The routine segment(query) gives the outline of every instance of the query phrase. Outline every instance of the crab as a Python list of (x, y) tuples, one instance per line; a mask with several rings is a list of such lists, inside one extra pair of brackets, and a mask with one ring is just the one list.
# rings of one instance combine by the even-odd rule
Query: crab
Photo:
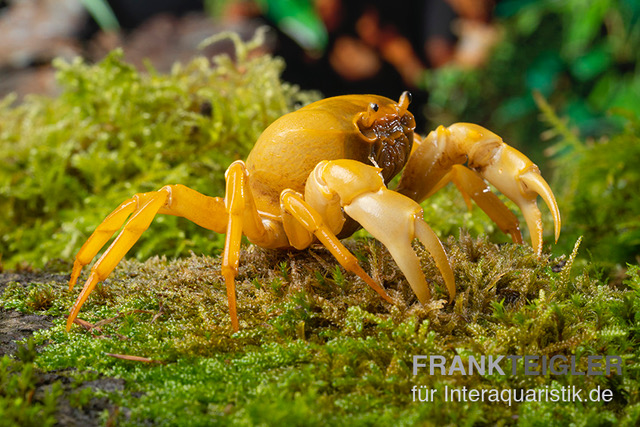
[[(514, 242), (523, 243), (518, 218), (491, 190), (487, 181), (519, 207), (529, 228), (533, 250), (541, 257), (543, 242), (543, 225), (536, 197), (541, 195), (553, 217), (557, 243), (562, 220), (553, 192), (535, 164), (492, 132), (476, 124), (457, 123), (447, 127), (440, 126), (423, 138), (414, 132), (415, 120), (409, 109), (411, 94), (404, 91), (397, 102), (378, 95), (344, 95), (320, 100), (279, 118), (261, 134), (246, 161), (235, 161), (227, 168), (225, 197), (209, 197), (182, 185), (167, 185), (154, 192), (136, 194), (119, 205), (95, 230), (76, 255), (68, 289), (73, 288), (83, 268), (124, 224), (118, 236), (93, 266), (68, 318), (68, 331), (94, 287), (108, 276), (158, 214), (182, 216), (207, 229), (226, 234), (221, 271), (226, 287), (231, 324), (234, 331), (239, 330), (235, 287), (242, 235), (263, 248), (303, 250), (316, 241), (325, 246), (346, 270), (357, 275), (386, 301), (394, 303), (385, 290), (364, 271), (357, 259), (340, 241), (362, 227), (387, 247), (420, 303), (425, 304), (431, 300), (431, 291), (411, 242), (417, 238), (430, 254), (442, 276), (452, 302), (456, 292), (454, 275), (443, 245), (424, 219), (420, 203), (450, 182), (455, 184), (468, 203), (475, 201), (503, 232), (510, 234)], [(387, 188), (387, 183), (403, 170), (396, 191)]]

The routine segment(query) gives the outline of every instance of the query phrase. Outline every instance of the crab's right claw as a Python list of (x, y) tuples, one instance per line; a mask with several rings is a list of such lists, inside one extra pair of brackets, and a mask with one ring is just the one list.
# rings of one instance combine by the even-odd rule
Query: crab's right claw
[(378, 240), (384, 244), (404, 274), (412, 289), (422, 304), (428, 303), (431, 299), (431, 294), (418, 258), (412, 247), (411, 242), (416, 238), (422, 243), (434, 260), (437, 267), (441, 273), (451, 301), (455, 298), (456, 292), (454, 274), (443, 246), (436, 234), (422, 218), (423, 214), (421, 207), (409, 198), (387, 189), (382, 189), (375, 193), (366, 193), (355, 199), (349, 205), (344, 207), (346, 213), (357, 221)]
[(456, 292), (454, 274), (443, 246), (438, 237), (422, 218), (422, 209), (419, 204), (404, 195), (387, 189), (378, 169), (353, 160), (337, 160), (329, 162), (321, 162), (311, 175), (305, 189), (307, 195), (311, 196), (314, 188), (331, 198), (334, 194), (338, 196), (344, 212), (360, 224), (378, 240), (385, 245), (401, 270), (421, 303), (426, 305), (431, 299), (431, 293), (417, 256), (412, 246), (412, 241), (417, 238), (424, 246), (433, 258), (437, 267), (441, 273), (451, 301), (454, 299)]

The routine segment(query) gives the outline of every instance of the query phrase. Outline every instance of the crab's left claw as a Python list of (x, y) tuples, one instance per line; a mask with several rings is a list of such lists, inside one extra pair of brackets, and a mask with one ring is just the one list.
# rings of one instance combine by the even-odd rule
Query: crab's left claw
[[(549, 209), (554, 219), (554, 232), (555, 242), (557, 243), (559, 237), (561, 226), (561, 219), (559, 210), (554, 195), (549, 186), (539, 172), (537, 166), (533, 165), (527, 170), (517, 174), (513, 184), (509, 183), (501, 187), (512, 185), (517, 188), (507, 190), (503, 187), (500, 191), (516, 203), (522, 211), (531, 235), (532, 245), (537, 254), (541, 255), (543, 238), (542, 234), (543, 230), (541, 214), (537, 206), (536, 199), (538, 195), (542, 197)], [(510, 150), (518, 152), (510, 147), (506, 147)], [(488, 178), (491, 183), (495, 182)]]
[(548, 184), (540, 174), (539, 168), (526, 156), (514, 148), (504, 143), (501, 138), (492, 132), (480, 126), (466, 123), (459, 123), (451, 126), (447, 129), (460, 148), (468, 154), (468, 162), (469, 168), (476, 170), (502, 193), (516, 204), (522, 212), (530, 232), (533, 249), (539, 256), (542, 252), (543, 240), (543, 228), (541, 215), (536, 202), (537, 196), (541, 196), (547, 205), (554, 219), (555, 235), (555, 242), (559, 237), (561, 226), (561, 219), (559, 209), (553, 193)]
[(471, 198), (486, 212), (503, 231), (512, 235), (514, 242), (520, 243), (521, 239), (517, 217), (490, 191), (485, 179), (507, 197), (516, 203), (522, 212), (529, 228), (534, 251), (540, 256), (542, 252), (543, 240), (543, 227), (540, 212), (536, 203), (537, 196), (541, 196), (549, 208), (554, 219), (556, 243), (559, 236), (561, 225), (560, 213), (553, 193), (547, 183), (540, 174), (538, 167), (522, 153), (506, 144), (498, 135), (481, 126), (468, 123), (456, 123), (446, 128), (442, 126), (431, 132), (424, 140), (419, 138), (414, 139), (414, 148), (399, 184), (398, 191), (419, 202), (425, 199), (451, 181), (456, 184), (469, 204)]

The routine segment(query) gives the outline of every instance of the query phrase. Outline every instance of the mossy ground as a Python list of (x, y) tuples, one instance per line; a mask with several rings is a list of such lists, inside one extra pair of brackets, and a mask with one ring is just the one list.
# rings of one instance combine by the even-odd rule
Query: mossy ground
[[(570, 247), (580, 234), (585, 234), (584, 253), (625, 255), (607, 262), (619, 265), (632, 258), (637, 244), (637, 198), (632, 190), (639, 177), (635, 169), (609, 166), (631, 164), (640, 126), (631, 128), (612, 144), (573, 159), (610, 159), (579, 182), (584, 196), (563, 197), (574, 190), (553, 189), (573, 206), (562, 210), (569, 234), (554, 250), (566, 255), (535, 257), (529, 246), (495, 242), (506, 241), (477, 209), (467, 213), (454, 188), (447, 188), (425, 202), (425, 220), (443, 237), (454, 268), (459, 295), (449, 304), (439, 273), (421, 246), (415, 246), (434, 292), (434, 302), (421, 306), (384, 247), (360, 233), (347, 244), (370, 274), (387, 289), (396, 302), (388, 305), (363, 283), (341, 269), (330, 254), (317, 246), (301, 252), (268, 251), (247, 244), (243, 249), (237, 287), (241, 332), (232, 333), (218, 255), (223, 238), (180, 219), (160, 216), (114, 273), (95, 289), (79, 315), (84, 322), (65, 333), (66, 316), (79, 291), (65, 289), (72, 254), (110, 210), (137, 191), (152, 191), (169, 182), (179, 182), (211, 195), (223, 195), (223, 171), (233, 159), (245, 157), (261, 130), (278, 116), (316, 97), (280, 81), (281, 59), (250, 55), (248, 47), (237, 41), (236, 62), (225, 56), (178, 66), (168, 75), (138, 73), (115, 52), (97, 65), (59, 63), (63, 95), (53, 100), (34, 98), (15, 108), (7, 98), (0, 105), (0, 209), (0, 253), (6, 266), (19, 269), (14, 273), (0, 273), (0, 308), (13, 314), (47, 315), (54, 326), (40, 330), (11, 357), (0, 358), (0, 425), (64, 425), (64, 416), (83, 415), (98, 423), (181, 425), (480, 425), (503, 424), (540, 425), (636, 425), (640, 420), (640, 268), (631, 265), (625, 280), (612, 282), (583, 257), (577, 261)], [(584, 371), (584, 355), (615, 355), (623, 357), (624, 374), (596, 376), (558, 375), (412, 375), (413, 355), (441, 355), (447, 358), (489, 355), (577, 356)], [(614, 397), (610, 402), (530, 402), (508, 404), (496, 402), (414, 402), (411, 390), (414, 386), (437, 389), (441, 398), (444, 387), (488, 390), (609, 389)], [(66, 260), (59, 264), (48, 262), (42, 273), (20, 271), (26, 265), (37, 269), (56, 256)], [(566, 173), (590, 168), (582, 163), (565, 161)], [(608, 212), (593, 225), (583, 219), (595, 210)], [(151, 254), (169, 254), (139, 262)], [(614, 242), (613, 248), (601, 246), (601, 241)]]
[[(429, 256), (416, 245), (435, 292), (433, 303), (421, 306), (385, 249), (376, 240), (356, 239), (348, 244), (374, 278), (382, 283), (396, 302), (393, 306), (384, 302), (361, 281), (341, 269), (326, 250), (317, 247), (301, 252), (270, 251), (245, 245), (238, 280), (238, 305), (242, 331), (232, 333), (218, 257), (197, 256), (171, 261), (156, 256), (144, 263), (131, 259), (121, 263), (112, 276), (93, 293), (80, 314), (85, 323), (64, 332), (65, 316), (78, 291), (68, 292), (64, 283), (7, 284), (0, 302), (6, 309), (49, 314), (55, 326), (35, 333), (35, 344), (43, 346), (32, 363), (41, 371), (65, 371), (82, 383), (86, 376), (123, 378), (124, 390), (97, 393), (108, 398), (118, 410), (105, 411), (102, 418), (131, 426), (146, 423), (170, 425), (405, 425), (456, 424), (585, 425), (634, 424), (640, 421), (639, 364), (640, 276), (635, 268), (623, 288), (615, 289), (583, 273), (572, 275), (573, 256), (539, 260), (528, 246), (494, 243), (463, 234), (460, 239), (449, 238), (446, 245), (453, 261), (458, 290), (454, 304), (447, 303), (445, 289)], [(431, 375), (427, 372), (412, 373), (412, 355), (468, 356), (476, 355), (576, 355), (620, 355), (623, 359), (623, 375), (586, 376), (564, 375)], [(512, 404), (484, 402), (414, 402), (411, 390), (414, 385), (438, 389), (441, 397), (443, 387), (475, 389), (551, 389), (572, 386), (589, 391), (598, 387), (613, 390), (611, 402), (529, 402)], [(148, 362), (123, 359), (113, 355), (140, 356)], [(78, 402), (90, 403), (91, 390)]]

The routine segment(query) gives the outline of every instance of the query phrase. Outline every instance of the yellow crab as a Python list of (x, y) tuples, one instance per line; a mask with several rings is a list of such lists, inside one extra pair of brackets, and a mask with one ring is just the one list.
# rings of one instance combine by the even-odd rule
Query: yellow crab
[[(430, 290), (410, 242), (417, 237), (433, 257), (443, 277), (451, 299), (455, 296), (454, 276), (443, 246), (433, 231), (423, 220), (419, 203), (450, 182), (454, 182), (469, 204), (472, 198), (505, 233), (509, 233), (515, 242), (522, 243), (517, 217), (490, 191), (485, 179), (519, 206), (529, 227), (534, 251), (541, 255), (543, 223), (535, 200), (540, 194), (553, 215), (557, 242), (561, 225), (560, 215), (553, 193), (536, 166), (523, 154), (504, 143), (499, 136), (478, 125), (462, 123), (438, 128), (423, 139), (414, 133), (415, 121), (408, 108), (412, 96), (405, 91), (397, 103), (388, 98), (372, 95), (346, 95), (321, 100), (279, 118), (262, 133), (246, 161), (236, 161), (227, 169), (225, 198), (207, 196), (181, 185), (168, 185), (155, 192), (137, 194), (125, 201), (106, 217), (84, 244), (76, 256), (69, 284), (71, 291), (82, 270), (129, 217), (118, 237), (92, 267), (88, 278), (70, 313), (67, 324), (68, 331), (81, 307), (97, 283), (105, 279), (133, 245), (158, 213), (184, 217), (207, 229), (226, 234), (222, 271), (226, 285), (232, 328), (239, 329), (236, 307), (235, 280), (238, 269), (241, 236), (262, 247), (304, 249), (316, 241), (321, 242), (347, 271), (355, 273), (388, 302), (393, 302), (381, 286), (370, 277), (340, 241), (362, 226), (387, 247), (421, 303), (429, 302)], [(386, 184), (405, 168), (396, 191), (387, 189)]]

